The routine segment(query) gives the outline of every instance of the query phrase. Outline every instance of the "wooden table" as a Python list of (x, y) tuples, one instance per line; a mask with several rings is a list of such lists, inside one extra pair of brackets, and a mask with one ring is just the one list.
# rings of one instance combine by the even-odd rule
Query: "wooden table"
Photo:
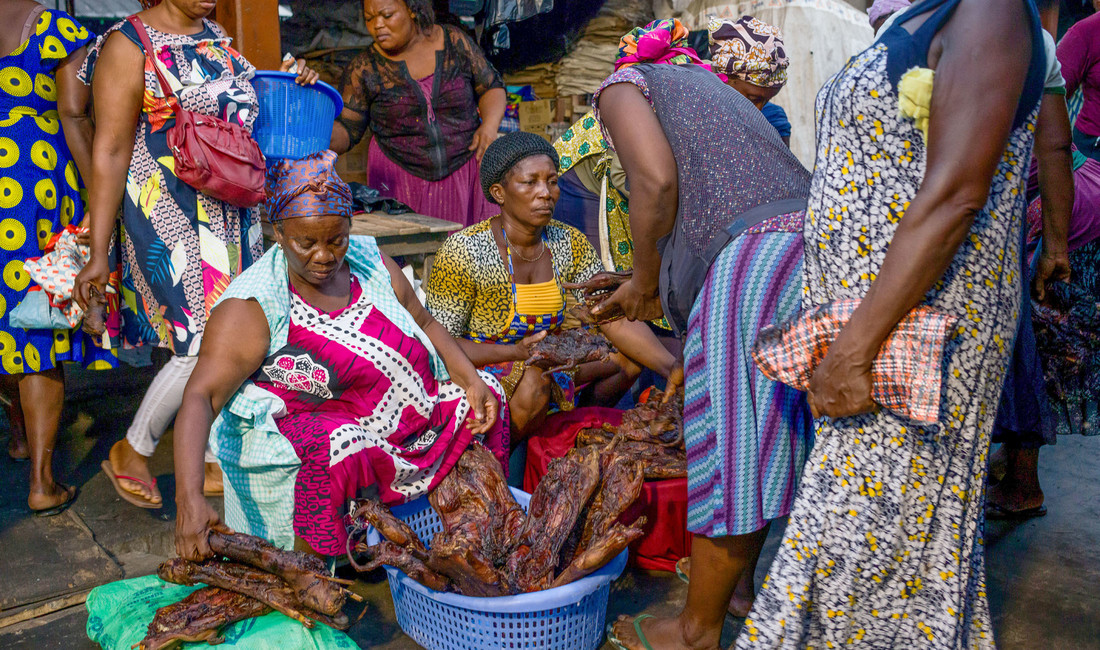
[[(414, 267), (423, 282), (427, 282), (435, 255), (449, 234), (461, 228), (457, 223), (419, 214), (409, 213), (397, 215), (376, 212), (353, 214), (350, 231), (352, 235), (365, 235), (374, 237), (382, 252), (392, 257), (402, 257)], [(269, 240), (274, 236), (270, 225), (265, 219), (263, 223), (265, 238)]]

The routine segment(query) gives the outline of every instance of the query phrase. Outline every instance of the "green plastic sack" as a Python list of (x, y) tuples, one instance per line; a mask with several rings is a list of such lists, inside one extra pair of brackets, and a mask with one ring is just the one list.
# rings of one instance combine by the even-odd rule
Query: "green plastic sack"
[[(89, 638), (106, 650), (128, 650), (144, 638), (157, 609), (178, 602), (200, 587), (187, 587), (164, 582), (154, 575), (111, 583), (95, 588), (89, 593), (86, 604), (89, 616), (86, 630)], [(266, 650), (271, 648), (313, 650), (346, 648), (353, 649), (359, 648), (346, 634), (319, 623), (312, 630), (278, 612), (273, 612), (261, 617), (243, 620), (224, 628), (225, 643), (216, 647), (220, 649)], [(197, 648), (208, 647), (206, 643), (187, 643), (184, 648)]]

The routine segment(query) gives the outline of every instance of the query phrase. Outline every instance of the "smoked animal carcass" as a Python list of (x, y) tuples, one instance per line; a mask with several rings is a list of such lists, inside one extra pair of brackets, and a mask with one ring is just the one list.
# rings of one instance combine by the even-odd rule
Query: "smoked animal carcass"
[(587, 328), (574, 328), (556, 332), (547, 336), (533, 345), (530, 356), (526, 362), (526, 365), (543, 369), (545, 374), (572, 369), (583, 363), (607, 360), (615, 350), (603, 336)]
[(664, 393), (653, 390), (647, 400), (624, 413), (620, 425), (616, 427), (606, 423), (600, 428), (588, 428), (579, 430), (575, 444), (578, 449), (592, 445), (605, 446), (617, 440), (614, 448), (619, 457), (641, 463), (646, 480), (658, 480), (687, 477), (686, 451), (684, 446), (682, 409), (683, 397), (680, 393), (672, 395), (666, 402)]
[(167, 582), (189, 586), (203, 584), (208, 586), (194, 592), (181, 601), (158, 610), (144, 640), (137, 646), (143, 650), (156, 650), (175, 647), (181, 642), (206, 641), (212, 645), (220, 642), (219, 631), (226, 625), (276, 610), (310, 628), (316, 621), (337, 629), (347, 629), (349, 620), (342, 610), (347, 598), (362, 599), (341, 586), (350, 582), (329, 577), (323, 560), (306, 553), (282, 550), (257, 537), (241, 534), (212, 531), (207, 540), (216, 556), (198, 563), (178, 558), (168, 560), (159, 567), (158, 576)]
[(219, 632), (226, 626), (237, 621), (264, 615), (272, 610), (266, 604), (245, 595), (216, 587), (206, 587), (193, 592), (179, 602), (158, 609), (143, 640), (137, 644), (138, 650), (165, 650), (178, 647), (185, 642), (206, 642), (212, 646), (224, 641)]
[[(601, 568), (642, 534), (644, 517), (626, 526), (616, 522), (641, 493), (642, 467), (628, 460), (610, 462), (603, 447), (571, 451), (566, 457), (553, 461), (546, 476), (532, 493), (527, 513), (521, 509), (508, 489), (500, 462), (482, 446), (474, 442), (428, 499), (444, 524), (426, 549), (406, 525), (396, 525), (380, 503), (357, 508), (360, 518), (350, 537), (356, 541), (371, 520), (385, 540), (371, 547), (353, 540), (349, 545), (351, 562), (362, 571), (386, 564), (404, 570), (409, 577), (433, 589), (453, 591), (472, 596), (498, 596), (535, 591), (570, 582)], [(367, 564), (361, 564), (357, 555), (366, 555)]]

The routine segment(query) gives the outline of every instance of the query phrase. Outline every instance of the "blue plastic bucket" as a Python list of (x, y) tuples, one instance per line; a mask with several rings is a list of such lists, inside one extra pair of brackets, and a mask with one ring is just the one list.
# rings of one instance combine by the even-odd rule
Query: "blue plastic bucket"
[[(401, 571), (389, 566), (385, 566), (398, 622), (403, 631), (417, 643), (429, 650), (535, 649), (542, 650), (595, 650), (602, 642), (611, 582), (620, 576), (627, 562), (628, 550), (624, 551), (597, 571), (570, 584), (537, 592), (492, 598), (474, 597), (435, 591), (413, 580)], [(425, 497), (392, 509), (393, 514), (410, 525), (427, 546), (437, 532), (442, 531), (442, 522)], [(527, 493), (511, 488), (518, 504), (526, 510), (531, 497)], [(367, 532), (367, 543), (373, 545), (382, 541), (378, 532), (372, 528)]]
[(298, 75), (292, 73), (271, 71), (257, 71), (252, 81), (258, 97), (259, 111), (253, 130), (253, 135), (265, 157), (273, 159), (299, 159), (328, 148), (335, 118), (342, 110), (343, 104), (340, 94), (331, 85), (318, 81), (314, 86), (300, 86), (294, 82)]

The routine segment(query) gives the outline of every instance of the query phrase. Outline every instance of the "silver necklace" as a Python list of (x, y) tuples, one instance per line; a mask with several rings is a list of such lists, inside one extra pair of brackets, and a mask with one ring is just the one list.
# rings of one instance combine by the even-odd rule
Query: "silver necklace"
[(544, 239), (542, 242), (542, 246), (539, 254), (533, 258), (528, 258), (522, 255), (518, 248), (510, 241), (504, 228), (502, 226), (501, 230), (510, 250), (515, 251), (515, 254), (521, 258), (524, 262), (533, 263), (539, 261), (546, 251), (546, 244)]

